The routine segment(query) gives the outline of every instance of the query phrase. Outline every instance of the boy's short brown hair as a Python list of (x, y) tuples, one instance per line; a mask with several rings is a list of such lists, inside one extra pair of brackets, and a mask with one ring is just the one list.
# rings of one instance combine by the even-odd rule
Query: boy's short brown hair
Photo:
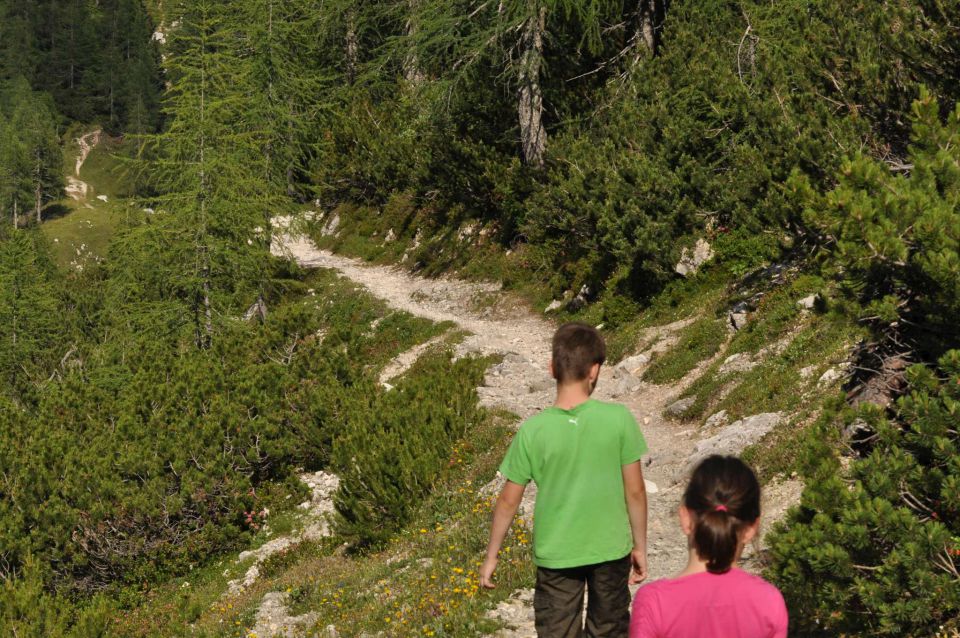
[(581, 381), (588, 377), (592, 364), (604, 364), (606, 353), (605, 341), (597, 329), (587, 324), (580, 322), (570, 322), (560, 326), (554, 335), (552, 343), (552, 362), (555, 379), (559, 382)]

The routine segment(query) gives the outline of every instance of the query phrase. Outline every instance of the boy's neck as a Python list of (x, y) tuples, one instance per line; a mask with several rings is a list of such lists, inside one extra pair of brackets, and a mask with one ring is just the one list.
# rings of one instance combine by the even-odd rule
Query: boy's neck
[(588, 400), (592, 393), (592, 388), (589, 380), (583, 380), (574, 382), (557, 384), (557, 392), (554, 406), (566, 410), (572, 409)]

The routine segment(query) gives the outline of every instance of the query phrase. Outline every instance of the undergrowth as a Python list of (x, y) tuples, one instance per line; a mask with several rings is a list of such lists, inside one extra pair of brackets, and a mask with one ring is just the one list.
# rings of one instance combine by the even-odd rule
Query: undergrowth
[(261, 578), (249, 589), (234, 597), (220, 598), (226, 587), (225, 567), (231, 577), (246, 570), (246, 564), (234, 565), (229, 561), (217, 562), (155, 590), (146, 605), (127, 615), (115, 627), (116, 635), (145, 638), (187, 634), (212, 638), (249, 638), (263, 594), (272, 591), (287, 592), (290, 615), (317, 612), (316, 633), (332, 623), (340, 635), (354, 636), (382, 631), (391, 636), (444, 636), (462, 638), (496, 630), (496, 622), (483, 618), (486, 611), (517, 588), (532, 585), (530, 534), (519, 521), (511, 528), (497, 575), (497, 590), (479, 590), (476, 572), (485, 545), (494, 494), (481, 493), (481, 488), (492, 478), (509, 441), (510, 426), (516, 417), (495, 411), (479, 422), (454, 445), (431, 495), (417, 508), (412, 521), (393, 534), (382, 548), (360, 555), (343, 552), (341, 537), (303, 543), (275, 555), (261, 566)]

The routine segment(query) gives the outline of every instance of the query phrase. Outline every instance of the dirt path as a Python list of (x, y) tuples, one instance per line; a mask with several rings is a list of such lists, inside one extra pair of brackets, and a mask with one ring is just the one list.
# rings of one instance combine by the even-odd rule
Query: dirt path
[[(467, 282), (449, 278), (425, 279), (393, 267), (371, 265), (318, 248), (307, 238), (290, 233), (277, 236), (272, 247), (274, 254), (289, 256), (304, 267), (332, 268), (363, 286), (395, 308), (436, 321), (450, 321), (471, 333), (459, 347), (460, 353), (500, 354), (504, 361), (488, 370), (484, 385), (478, 389), (483, 405), (504, 407), (524, 418), (551, 404), (554, 386), (546, 371), (550, 339), (555, 326), (499, 292), (500, 286)], [(604, 367), (595, 397), (625, 403), (640, 423), (651, 450), (644, 467), (650, 499), (649, 534), (650, 578), (655, 579), (675, 574), (685, 565), (687, 553), (685, 539), (678, 533), (675, 510), (679, 502), (687, 461), (701, 437), (697, 428), (680, 426), (663, 416), (666, 409), (698, 371), (694, 371), (683, 380), (671, 385), (650, 385), (641, 380), (643, 358), (626, 365)], [(530, 591), (518, 591), (491, 613), (510, 627), (497, 635), (512, 638), (534, 637)], [(688, 321), (655, 328), (641, 339), (658, 350), (670, 344), (672, 335)], [(284, 229), (286, 220), (274, 220)]]
[(75, 141), (77, 142), (79, 150), (75, 160), (75, 170), (73, 175), (66, 176), (67, 186), (64, 188), (67, 195), (78, 201), (86, 198), (89, 191), (89, 185), (79, 179), (80, 172), (83, 165), (92, 150), (99, 144), (102, 132), (100, 128), (78, 137)]

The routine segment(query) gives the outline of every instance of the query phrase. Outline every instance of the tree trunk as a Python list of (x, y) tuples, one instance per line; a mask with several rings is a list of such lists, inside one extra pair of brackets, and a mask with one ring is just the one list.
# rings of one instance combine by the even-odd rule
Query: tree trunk
[(542, 168), (547, 138), (542, 122), (543, 106), (542, 90), (540, 84), (540, 73), (542, 65), (543, 38), (546, 19), (546, 7), (537, 6), (535, 11), (527, 20), (523, 29), (522, 42), (523, 50), (520, 61), (518, 100), (518, 111), (523, 159), (527, 164)]
[[(205, 127), (206, 87), (206, 56), (207, 50), (204, 42), (203, 51), (203, 61), (201, 67), (199, 124), (200, 128), (199, 145), (199, 190), (198, 188), (200, 215), (199, 241), (197, 247), (200, 267), (201, 287), (201, 302), (203, 310), (203, 328), (201, 329), (199, 316), (196, 317), (197, 329), (197, 344), (200, 349), (208, 349), (212, 345), (213, 331), (210, 276), (210, 258), (208, 244), (208, 228), (206, 216), (206, 203), (208, 192), (206, 177), (205, 150), (206, 133)], [(199, 315), (198, 309), (195, 309), (195, 314)]]
[(42, 185), (42, 154), (39, 145), (36, 151), (36, 162), (34, 180), (35, 210), (36, 220), (38, 225), (42, 222), (41, 217), (42, 195), (43, 190)]
[[(418, 54), (415, 46), (410, 46), (403, 64), (404, 77), (409, 84), (415, 87), (420, 85), (424, 81), (424, 76), (420, 66)], [(418, 30), (417, 21), (417, 12), (421, 0), (408, 0), (409, 17), (406, 23), (405, 30), (408, 40), (412, 41), (416, 35)]]
[(659, 45), (659, 29), (663, 19), (665, 8), (662, 0), (638, 0), (637, 7), (637, 30), (634, 36), (635, 48), (634, 63), (639, 62), (642, 58), (655, 56)]
[(14, 228), (17, 228), (19, 224), (18, 213), (18, 200), (14, 198), (13, 207), (13, 222)]
[(356, 17), (354, 12), (351, 8), (347, 13), (346, 19), (347, 23), (347, 28), (345, 40), (346, 76), (348, 84), (352, 84), (355, 82), (358, 63), (358, 51), (359, 45), (356, 30)]

